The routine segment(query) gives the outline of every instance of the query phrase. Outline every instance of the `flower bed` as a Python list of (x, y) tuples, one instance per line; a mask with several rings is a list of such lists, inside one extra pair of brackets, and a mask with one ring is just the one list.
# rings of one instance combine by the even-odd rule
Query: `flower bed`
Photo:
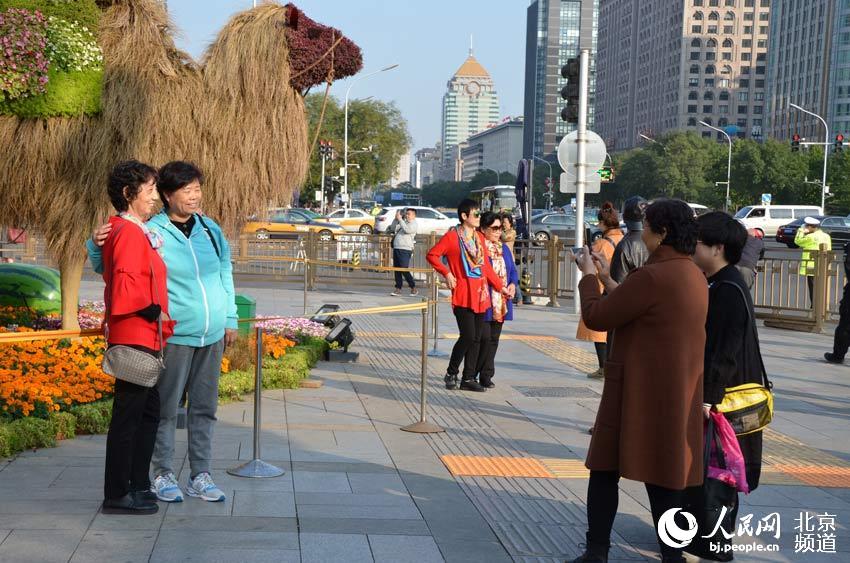
[[(25, 449), (54, 446), (56, 439), (72, 438), (76, 434), (103, 433), (108, 429), (114, 380), (102, 372), (101, 365), (104, 342), (102, 336), (0, 345), (0, 458)], [(263, 334), (263, 387), (267, 389), (282, 388), (296, 388), (322, 356), (327, 345), (323, 339), (328, 330), (323, 326), (303, 319), (284, 319), (262, 322), (267, 332)], [(222, 361), (222, 373), (219, 385), (219, 396), (222, 402), (237, 400), (253, 390), (256, 349), (255, 337), (246, 337), (228, 347)], [(26, 332), (34, 330), (23, 325), (37, 326), (40, 331), (61, 328), (61, 319), (50, 317), (35, 318), (25, 310), (2, 306), (0, 310), (0, 332)], [(78, 319), (82, 328), (100, 328), (103, 316), (103, 304), (99, 302), (82, 302)]]

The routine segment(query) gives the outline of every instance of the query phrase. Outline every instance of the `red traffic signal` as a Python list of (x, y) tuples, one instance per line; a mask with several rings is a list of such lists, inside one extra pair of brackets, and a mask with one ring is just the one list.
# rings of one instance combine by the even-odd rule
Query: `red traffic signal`
[(799, 151), (799, 147), (801, 139), (800, 135), (796, 133), (792, 135), (791, 140), (791, 152), (795, 152)]
[(836, 153), (842, 151), (843, 149), (844, 141), (845, 139), (843, 134), (837, 134), (835, 138), (835, 147), (834, 149)]

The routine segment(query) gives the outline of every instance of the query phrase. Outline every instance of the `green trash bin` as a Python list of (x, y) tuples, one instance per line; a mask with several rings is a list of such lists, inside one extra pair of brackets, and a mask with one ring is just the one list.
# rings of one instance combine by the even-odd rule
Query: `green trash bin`
[[(240, 320), (245, 319), (255, 318), (256, 314), (256, 300), (248, 295), (238, 294), (235, 297), (237, 309), (237, 315)], [(251, 332), (253, 324), (240, 322), (239, 325), (239, 335), (249, 335)]]

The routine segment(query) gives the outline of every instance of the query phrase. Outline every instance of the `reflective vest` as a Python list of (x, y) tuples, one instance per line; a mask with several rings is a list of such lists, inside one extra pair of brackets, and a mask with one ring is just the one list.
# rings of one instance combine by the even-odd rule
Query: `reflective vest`
[(802, 227), (797, 232), (795, 239), (795, 243), (803, 250), (799, 270), (799, 275), (806, 276), (815, 276), (815, 263), (813, 251), (819, 250), (821, 244), (826, 244), (826, 250), (831, 250), (831, 237), (823, 231), (818, 229), (811, 233), (805, 234)]

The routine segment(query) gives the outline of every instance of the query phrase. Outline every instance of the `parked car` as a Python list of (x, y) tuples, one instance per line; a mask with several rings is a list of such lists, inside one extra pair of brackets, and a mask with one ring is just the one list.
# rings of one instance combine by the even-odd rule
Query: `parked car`
[(339, 209), (327, 215), (323, 220), (339, 225), (349, 232), (357, 232), (365, 234), (370, 234), (374, 231), (375, 221), (375, 217), (360, 209), (351, 208), (349, 209)]
[(796, 219), (801, 219), (807, 216), (822, 216), (823, 212), (820, 207), (813, 205), (773, 205), (767, 206), (757, 205), (743, 207), (735, 214), (735, 218), (739, 220), (747, 229), (756, 229), (764, 233), (768, 233)]
[(332, 240), (335, 235), (344, 234), (345, 230), (338, 225), (322, 221), (318, 221), (310, 218), (302, 212), (291, 209), (274, 209), (269, 211), (268, 221), (254, 220), (247, 223), (243, 229), (243, 233), (253, 234), (259, 240), (283, 238), (296, 238), (300, 235), (309, 232), (318, 232), (319, 239), (325, 241)]
[[(833, 249), (838, 245), (843, 245), (850, 240), (850, 218), (838, 216), (827, 216), (815, 215), (814, 217), (821, 221), (821, 229), (832, 237)], [(798, 248), (794, 241), (797, 232), (804, 222), (804, 218), (800, 218), (778, 228), (775, 237), (778, 243), (786, 244), (788, 248)]]
[(385, 233), (395, 219), (397, 211), (402, 211), (406, 209), (414, 209), (416, 212), (417, 230), (417, 234), (429, 234), (434, 233), (441, 235), (458, 224), (458, 219), (448, 217), (444, 214), (430, 207), (418, 206), (394, 206), (390, 207), (385, 207), (376, 218), (375, 225), (375, 231), (381, 233)]
[(322, 215), (310, 209), (304, 208), (291, 208), (292, 211), (296, 211), (306, 216), (311, 219), (317, 219), (321, 221)]
[[(575, 240), (575, 216), (561, 213), (550, 213), (532, 217), (531, 226), (531, 231), (534, 239), (537, 244), (543, 244), (550, 240), (555, 235), (560, 239), (572, 244)], [(602, 236), (602, 232), (593, 224), (585, 223), (585, 240), (590, 243)]]

